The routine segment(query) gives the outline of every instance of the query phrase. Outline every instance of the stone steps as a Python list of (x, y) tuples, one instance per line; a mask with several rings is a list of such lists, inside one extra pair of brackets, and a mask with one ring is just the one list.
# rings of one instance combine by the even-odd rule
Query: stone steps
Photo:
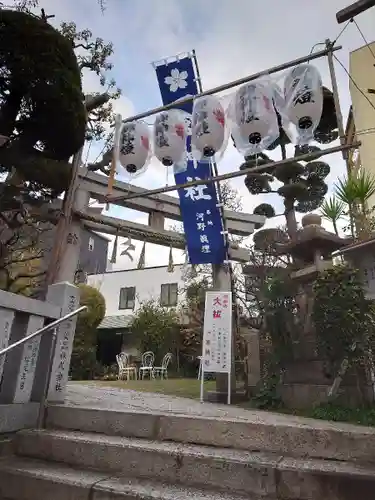
[[(87, 470), (99, 470), (108, 476), (113, 474), (140, 480), (160, 481), (183, 488), (199, 488), (207, 491), (230, 492), (237, 495), (250, 495), (250, 498), (312, 500), (310, 499), (365, 498), (367, 493), (375, 490), (375, 468), (329, 460), (293, 458), (267, 453), (256, 453), (243, 450), (224, 449), (215, 447), (176, 444), (172, 442), (162, 442), (78, 432), (56, 431), (38, 431), (34, 430), (20, 432), (16, 441), (16, 451), (19, 456), (83, 468)], [(355, 497), (338, 496), (343, 491), (347, 494), (351, 491), (355, 493)]]
[(242, 497), (227, 493), (212, 493), (192, 488), (177, 487), (156, 482), (140, 481), (93, 471), (75, 469), (62, 465), (33, 460), (14, 459), (6, 462), (0, 462), (0, 499), (15, 500), (126, 500), (220, 500), (261, 500), (256, 497)]
[(49, 406), (47, 418), (47, 426), (53, 429), (74, 430), (99, 433), (106, 435), (145, 439), (157, 441), (168, 441), (251, 451), (259, 451), (293, 457), (305, 457), (375, 464), (375, 428), (308, 419), (297, 417), (252, 411), (242, 411), (241, 417), (223, 417), (169, 413), (143, 412), (77, 407), (67, 405), (61, 406)]
[[(173, 409), (157, 412), (120, 409), (107, 403), (106, 409), (68, 405), (53, 405), (48, 408), (46, 430), (26, 430), (18, 432), (14, 444), (15, 456), (0, 458), (0, 500), (119, 500), (125, 498), (129, 500), (181, 500), (189, 498), (211, 500), (359, 500), (373, 500), (375, 488), (375, 429), (260, 412), (239, 410), (235, 416), (234, 409), (226, 410), (220, 407), (197, 406), (190, 415)], [(203, 413), (213, 411), (221, 412), (220, 416)]]

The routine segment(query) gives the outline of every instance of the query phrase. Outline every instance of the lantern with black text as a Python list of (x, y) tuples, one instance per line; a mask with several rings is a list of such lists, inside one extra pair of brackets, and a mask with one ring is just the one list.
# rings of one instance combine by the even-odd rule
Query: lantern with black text
[(154, 125), (154, 154), (164, 166), (170, 166), (182, 160), (184, 156), (186, 147), (186, 127), (183, 114), (177, 110), (169, 110), (161, 113), (157, 116)]
[(151, 151), (150, 148), (150, 135), (148, 125), (141, 121), (124, 123), (120, 133), (119, 150), (119, 161), (129, 176), (135, 176), (143, 172), (147, 166)]
[(298, 145), (306, 144), (314, 139), (314, 132), (319, 124), (322, 115), (323, 103), (323, 94), (322, 81), (318, 70), (310, 64), (301, 64), (291, 70), (284, 80), (284, 90), (285, 106), (284, 113), (288, 121), (294, 125), (296, 130), (296, 141)]
[(233, 123), (233, 127), (232, 134), (236, 148), (245, 156), (251, 155), (259, 153), (273, 143), (279, 137), (279, 131), (276, 112), (274, 107), (273, 98), (274, 91), (273, 87), (265, 82), (255, 82), (246, 84), (239, 88), (235, 94), (231, 107), (231, 115)]
[(198, 156), (197, 159), (201, 161), (205, 159), (209, 159), (218, 154), (225, 147), (226, 139), (226, 119), (224, 109), (219, 99), (214, 96), (210, 95), (198, 98), (194, 102), (192, 116), (192, 150), (194, 156)]

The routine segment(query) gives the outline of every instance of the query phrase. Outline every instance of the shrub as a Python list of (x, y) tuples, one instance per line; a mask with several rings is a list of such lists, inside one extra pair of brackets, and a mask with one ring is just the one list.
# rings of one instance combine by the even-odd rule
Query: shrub
[(95, 288), (85, 285), (79, 285), (80, 291), (80, 305), (86, 305), (88, 309), (78, 315), (72, 355), (70, 370), (71, 376), (73, 380), (85, 380), (93, 378), (98, 369), (96, 359), (97, 328), (105, 316), (105, 300), (102, 294)]

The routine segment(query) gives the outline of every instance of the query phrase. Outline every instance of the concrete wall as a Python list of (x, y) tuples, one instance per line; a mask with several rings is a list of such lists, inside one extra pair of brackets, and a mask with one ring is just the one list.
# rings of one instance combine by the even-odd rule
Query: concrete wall
[[(364, 46), (350, 53), (350, 75), (356, 84), (355, 86), (351, 80), (349, 85), (353, 108), (353, 113), (357, 139), (363, 142), (359, 149), (360, 153), (362, 168), (375, 175), (375, 110), (369, 103), (356, 86), (357, 85), (361, 90), (373, 104), (375, 107), (375, 95), (368, 93), (368, 89), (375, 89), (375, 73), (374, 60), (368, 46)], [(369, 206), (375, 205), (375, 195), (370, 199)], [(375, 51), (375, 41), (369, 45), (374, 53)]]
[(372, 244), (350, 251), (345, 254), (345, 260), (351, 265), (355, 268), (359, 269), (360, 273), (363, 283), (367, 298), (373, 300), (375, 299), (375, 244)]
[[(178, 298), (178, 304), (182, 303), (184, 296), (183, 265), (175, 265), (173, 273), (169, 273), (167, 266), (153, 267), (139, 270), (137, 269), (117, 271), (102, 274), (92, 275), (88, 277), (88, 285), (94, 286), (100, 290), (106, 301), (106, 316), (123, 315), (132, 315), (139, 307), (142, 302), (152, 299), (160, 301), (161, 284), (177, 283), (179, 291)], [(119, 301), (120, 289), (127, 287), (136, 287), (136, 298), (134, 310), (119, 309)]]
[[(104, 237), (85, 228), (82, 231), (81, 240), (82, 242), (80, 250), (79, 263), (79, 267), (84, 273), (91, 274), (105, 272), (107, 268), (108, 248), (109, 240)], [(40, 239), (40, 244), (43, 250), (43, 265), (46, 269), (49, 263), (55, 235), (55, 227), (49, 224), (45, 224), (46, 231), (41, 234)], [(89, 250), (90, 239), (94, 241), (93, 250)]]

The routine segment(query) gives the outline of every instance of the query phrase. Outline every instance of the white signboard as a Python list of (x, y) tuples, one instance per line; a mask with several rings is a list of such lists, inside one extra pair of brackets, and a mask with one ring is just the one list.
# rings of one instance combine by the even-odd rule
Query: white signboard
[(201, 400), (203, 400), (203, 391), (204, 373), (228, 373), (228, 403), (230, 400), (230, 387), (232, 348), (232, 296), (231, 292), (221, 292), (206, 292), (202, 353), (201, 388)]

